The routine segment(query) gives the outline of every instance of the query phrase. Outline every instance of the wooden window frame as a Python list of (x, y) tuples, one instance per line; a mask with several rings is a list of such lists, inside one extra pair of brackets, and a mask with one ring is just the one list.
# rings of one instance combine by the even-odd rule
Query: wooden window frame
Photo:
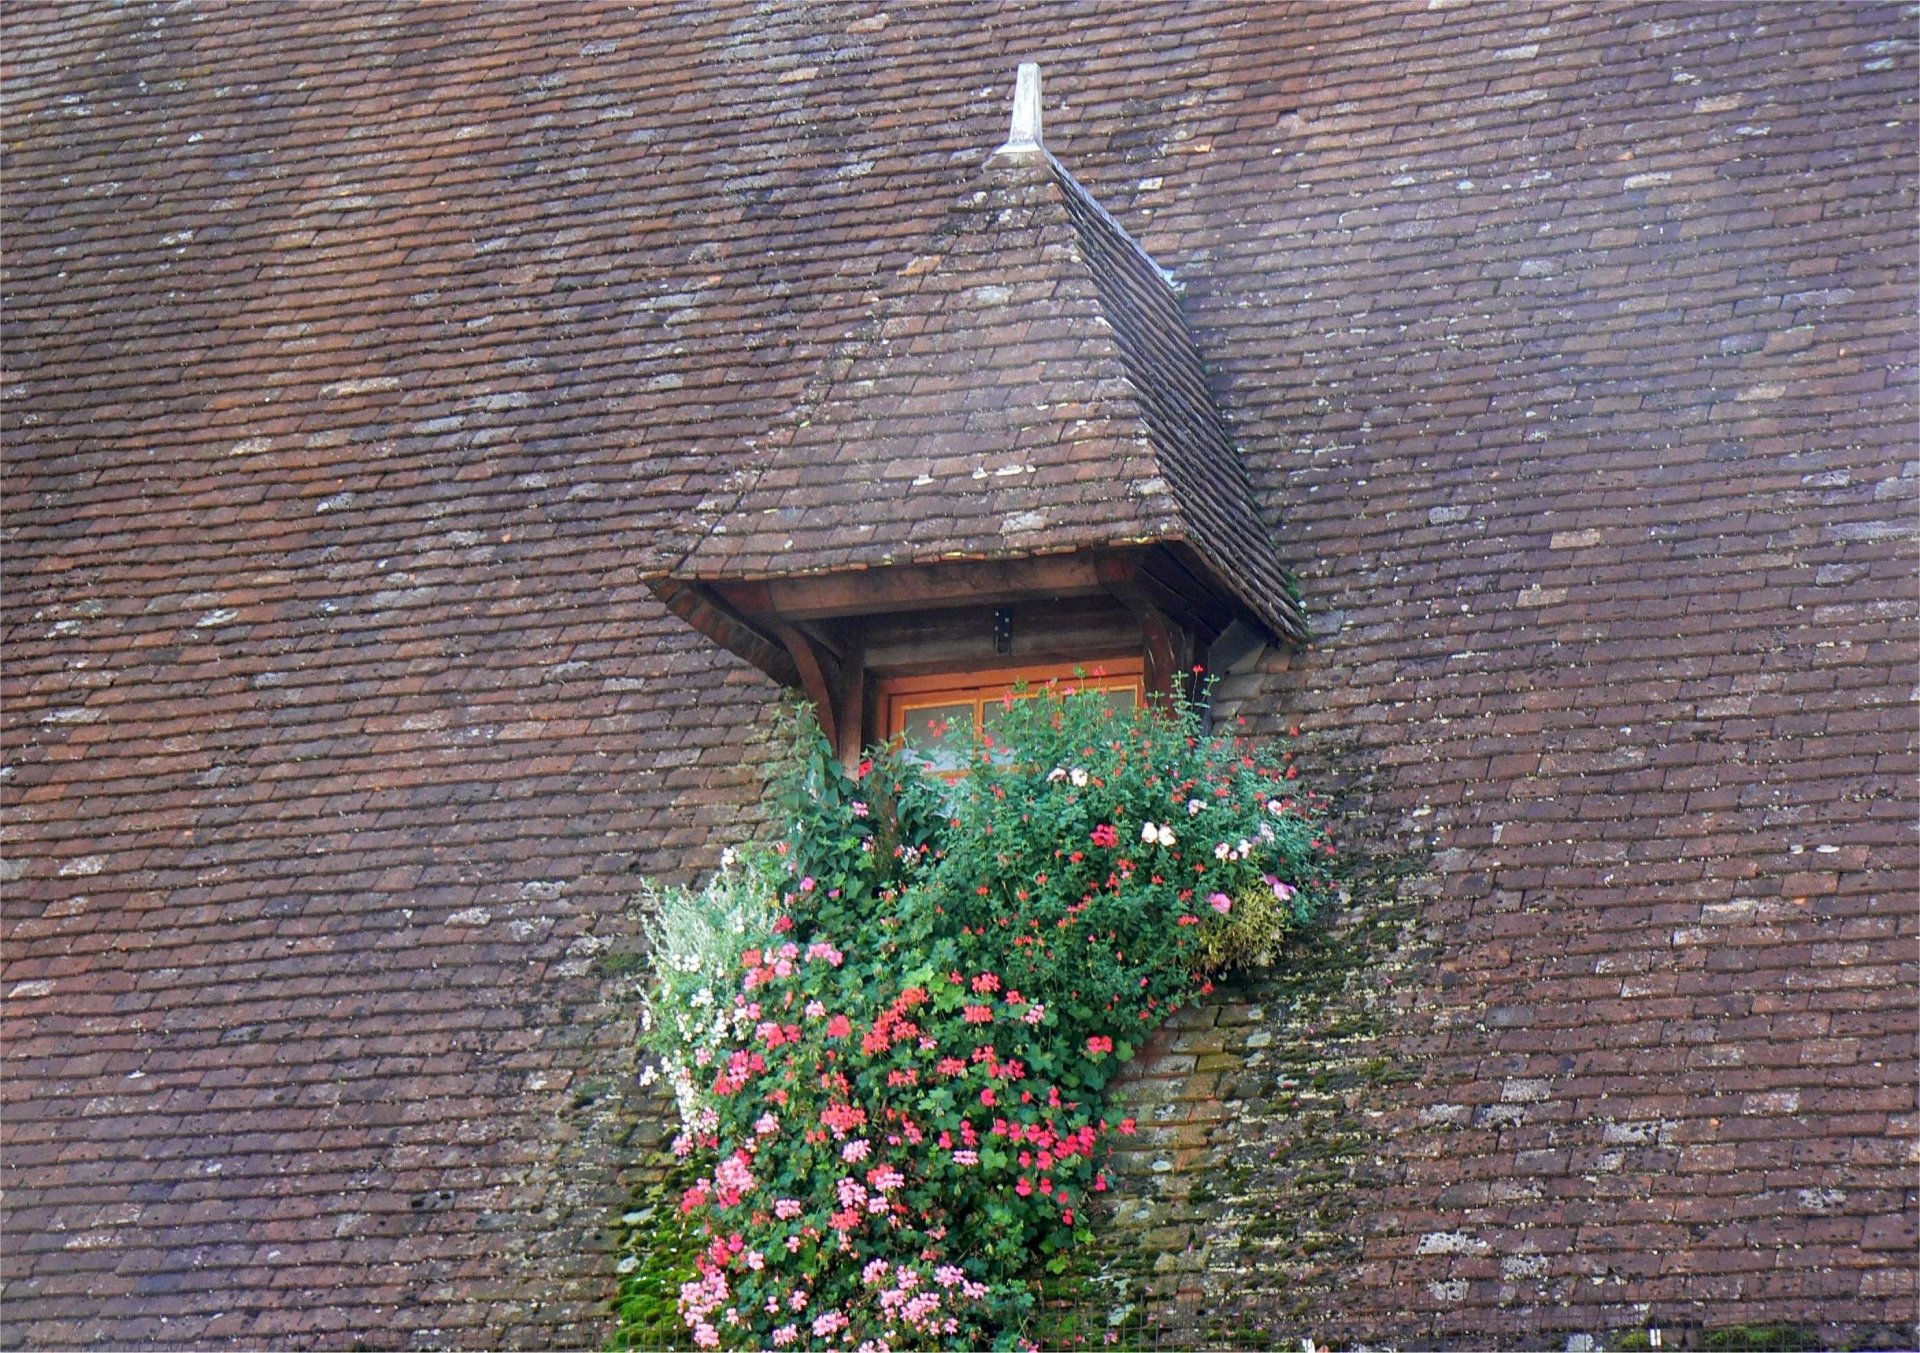
[[(875, 681), (875, 698), (880, 738), (887, 742), (904, 734), (910, 710), (972, 703), (975, 730), (983, 727), (986, 706), (1003, 699), (1015, 684), (1024, 681), (1037, 693), (1049, 686), (1107, 691), (1132, 690), (1137, 706), (1144, 704), (1147, 695), (1145, 664), (1141, 656), (1123, 656), (1091, 662), (1004, 665), (925, 675), (882, 677)], [(939, 772), (947, 780), (957, 779), (963, 772)]]

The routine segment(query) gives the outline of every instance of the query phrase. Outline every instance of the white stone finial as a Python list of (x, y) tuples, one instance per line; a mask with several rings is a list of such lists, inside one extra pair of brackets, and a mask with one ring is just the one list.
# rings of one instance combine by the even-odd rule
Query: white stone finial
[(1007, 142), (999, 148), (1000, 152), (1025, 152), (1039, 150), (1042, 145), (1041, 74), (1038, 63), (1022, 62), (1018, 67), (1010, 132)]

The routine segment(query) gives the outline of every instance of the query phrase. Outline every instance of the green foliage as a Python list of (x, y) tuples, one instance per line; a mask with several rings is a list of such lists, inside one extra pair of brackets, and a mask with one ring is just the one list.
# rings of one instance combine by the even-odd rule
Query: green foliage
[(775, 920), (781, 867), (769, 851), (751, 849), (724, 857), (723, 866), (700, 889), (647, 889), (643, 895), (653, 914), (647, 933), (655, 963), (655, 982), (644, 999), (641, 1021), (648, 1045), (656, 1052), (684, 1122), (705, 1122), (713, 1115), (711, 1096), (701, 1089), (694, 1065), (700, 1050), (740, 1031), (743, 1025), (731, 996), (742, 953), (770, 937)]
[(691, 1226), (675, 1205), (689, 1173), (683, 1169), (678, 1175), (672, 1173), (631, 1205), (621, 1218), (622, 1256), (618, 1263), (620, 1290), (616, 1303), (618, 1327), (610, 1346), (617, 1350), (670, 1349), (684, 1346), (687, 1331), (679, 1310), (680, 1288), (695, 1278), (698, 1243)]
[(1284, 766), (1203, 735), (1195, 712), (1120, 714), (1100, 699), (1012, 699), (994, 726), (1010, 757), (989, 742), (980, 747), (956, 808), (948, 868), (955, 918), (989, 955), (1004, 952), (1007, 972), (1023, 990), (1053, 984), (1091, 1000), (1104, 992), (1108, 1010), (1139, 1003), (1145, 1013), (1093, 1031), (1131, 1037), (1192, 987), (1191, 973), (1273, 956), (1291, 932), (1309, 921), (1324, 894), (1326, 851), (1319, 811), (1291, 792)]
[(1704, 1348), (1719, 1350), (1752, 1350), (1757, 1352), (1792, 1353), (1796, 1350), (1811, 1350), (1823, 1348), (1827, 1345), (1815, 1332), (1799, 1326), (1781, 1323), (1731, 1326), (1707, 1330), (1702, 1341)]
[(1134, 1130), (1103, 1115), (1103, 1089), (1140, 1040), (1223, 965), (1271, 956), (1323, 906), (1330, 892), (1322, 810), (1294, 789), (1284, 763), (1204, 736), (1192, 711), (1116, 714), (1102, 697), (1010, 698), (963, 780), (949, 789), (885, 750), (847, 776), (811, 726), (798, 726), (775, 796), (789, 831), (777, 857), (751, 857), (697, 891), (660, 895), (650, 1041), (676, 1091), (684, 1127), (675, 1149), (695, 1170), (677, 1212), (698, 1250), (697, 1273), (679, 1288), (679, 1312), (696, 1345), (758, 1347), (1009, 1347), (1019, 1344), (1035, 1308), (1032, 1272), (1066, 1273), (1073, 1247), (1088, 1238), (1086, 1199), (1108, 1186), (1101, 1164), (1109, 1134)]
[(806, 705), (783, 710), (781, 733), (787, 749), (777, 766), (770, 793), (787, 833), (779, 848), (785, 860), (784, 870), (794, 887), (785, 902), (805, 934), (817, 929), (835, 934), (872, 920), (876, 905), (884, 915), (936, 857), (946, 823), (945, 786), (923, 774), (897, 747), (874, 749), (851, 777), (840, 765)]
[(1667, 1326), (1659, 1345), (1655, 1344), (1650, 1330), (1633, 1330), (1607, 1337), (1607, 1347), (1616, 1350), (1645, 1350), (1657, 1347), (1726, 1350), (1736, 1353), (1795, 1353), (1829, 1347), (1829, 1343), (1812, 1330), (1797, 1325), (1775, 1323), (1771, 1324), (1745, 1324), (1705, 1329)]

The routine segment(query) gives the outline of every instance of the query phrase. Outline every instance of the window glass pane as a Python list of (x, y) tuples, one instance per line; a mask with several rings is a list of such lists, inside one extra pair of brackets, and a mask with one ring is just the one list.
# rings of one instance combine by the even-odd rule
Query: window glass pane
[[(1097, 690), (1109, 708), (1119, 715), (1128, 714), (1136, 707), (1137, 691), (1131, 684), (1102, 690), (1094, 680), (1083, 683), (1063, 682), (1060, 686), (1067, 690)], [(1002, 715), (1008, 710), (1004, 692), (984, 698), (982, 722), (986, 734), (993, 737)], [(1048, 693), (1050, 687), (1037, 685), (1029, 688), (1025, 698), (1036, 698)], [(995, 747), (994, 760), (1004, 763), (1010, 758), (1010, 753), (999, 747)]]
[[(1097, 692), (1116, 713), (1129, 713), (1139, 705), (1141, 684), (1137, 663), (1122, 659), (1117, 672), (1104, 671), (1095, 676), (1060, 665), (928, 678), (913, 677), (896, 679), (903, 689), (887, 690), (897, 682), (882, 678), (878, 694), (885, 703), (885, 734), (901, 739), (908, 755), (950, 783), (967, 773), (966, 746), (974, 729), (981, 728), (992, 737), (1006, 709), (1005, 699), (1016, 680), (1027, 682), (1026, 697), (1033, 698), (1055, 691), (1065, 693), (1083, 690)], [(996, 758), (1004, 761), (1009, 753), (1000, 749)]]
[[(1006, 693), (1002, 692), (986, 698), (983, 703), (982, 716), (983, 730), (989, 737), (993, 737), (1002, 715), (1007, 711)], [(1010, 760), (1010, 751), (999, 745), (996, 738), (996, 744), (990, 754), (995, 763), (1004, 764)], [(1038, 691), (1029, 693), (1029, 698)]]
[(930, 705), (909, 706), (905, 708), (902, 731), (906, 747), (910, 755), (937, 772), (957, 772), (964, 769), (967, 746), (972, 732), (975, 707), (971, 701)]

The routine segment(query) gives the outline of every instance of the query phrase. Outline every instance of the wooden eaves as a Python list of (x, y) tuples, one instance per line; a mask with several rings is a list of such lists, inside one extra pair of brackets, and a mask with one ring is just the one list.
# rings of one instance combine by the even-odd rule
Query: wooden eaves
[(1132, 648), (1143, 655), (1147, 692), (1165, 696), (1182, 689), (1192, 667), (1236, 620), (1267, 639), (1266, 628), (1249, 608), (1233, 603), (1232, 592), (1198, 553), (1179, 541), (1021, 557), (952, 561), (795, 576), (721, 580), (662, 575), (648, 580), (653, 590), (674, 613), (775, 680), (804, 691), (819, 711), (824, 731), (843, 756), (855, 755), (863, 739), (867, 666), (861, 635), (894, 619), (958, 608), (1038, 600), (1109, 599), (1132, 620)]

